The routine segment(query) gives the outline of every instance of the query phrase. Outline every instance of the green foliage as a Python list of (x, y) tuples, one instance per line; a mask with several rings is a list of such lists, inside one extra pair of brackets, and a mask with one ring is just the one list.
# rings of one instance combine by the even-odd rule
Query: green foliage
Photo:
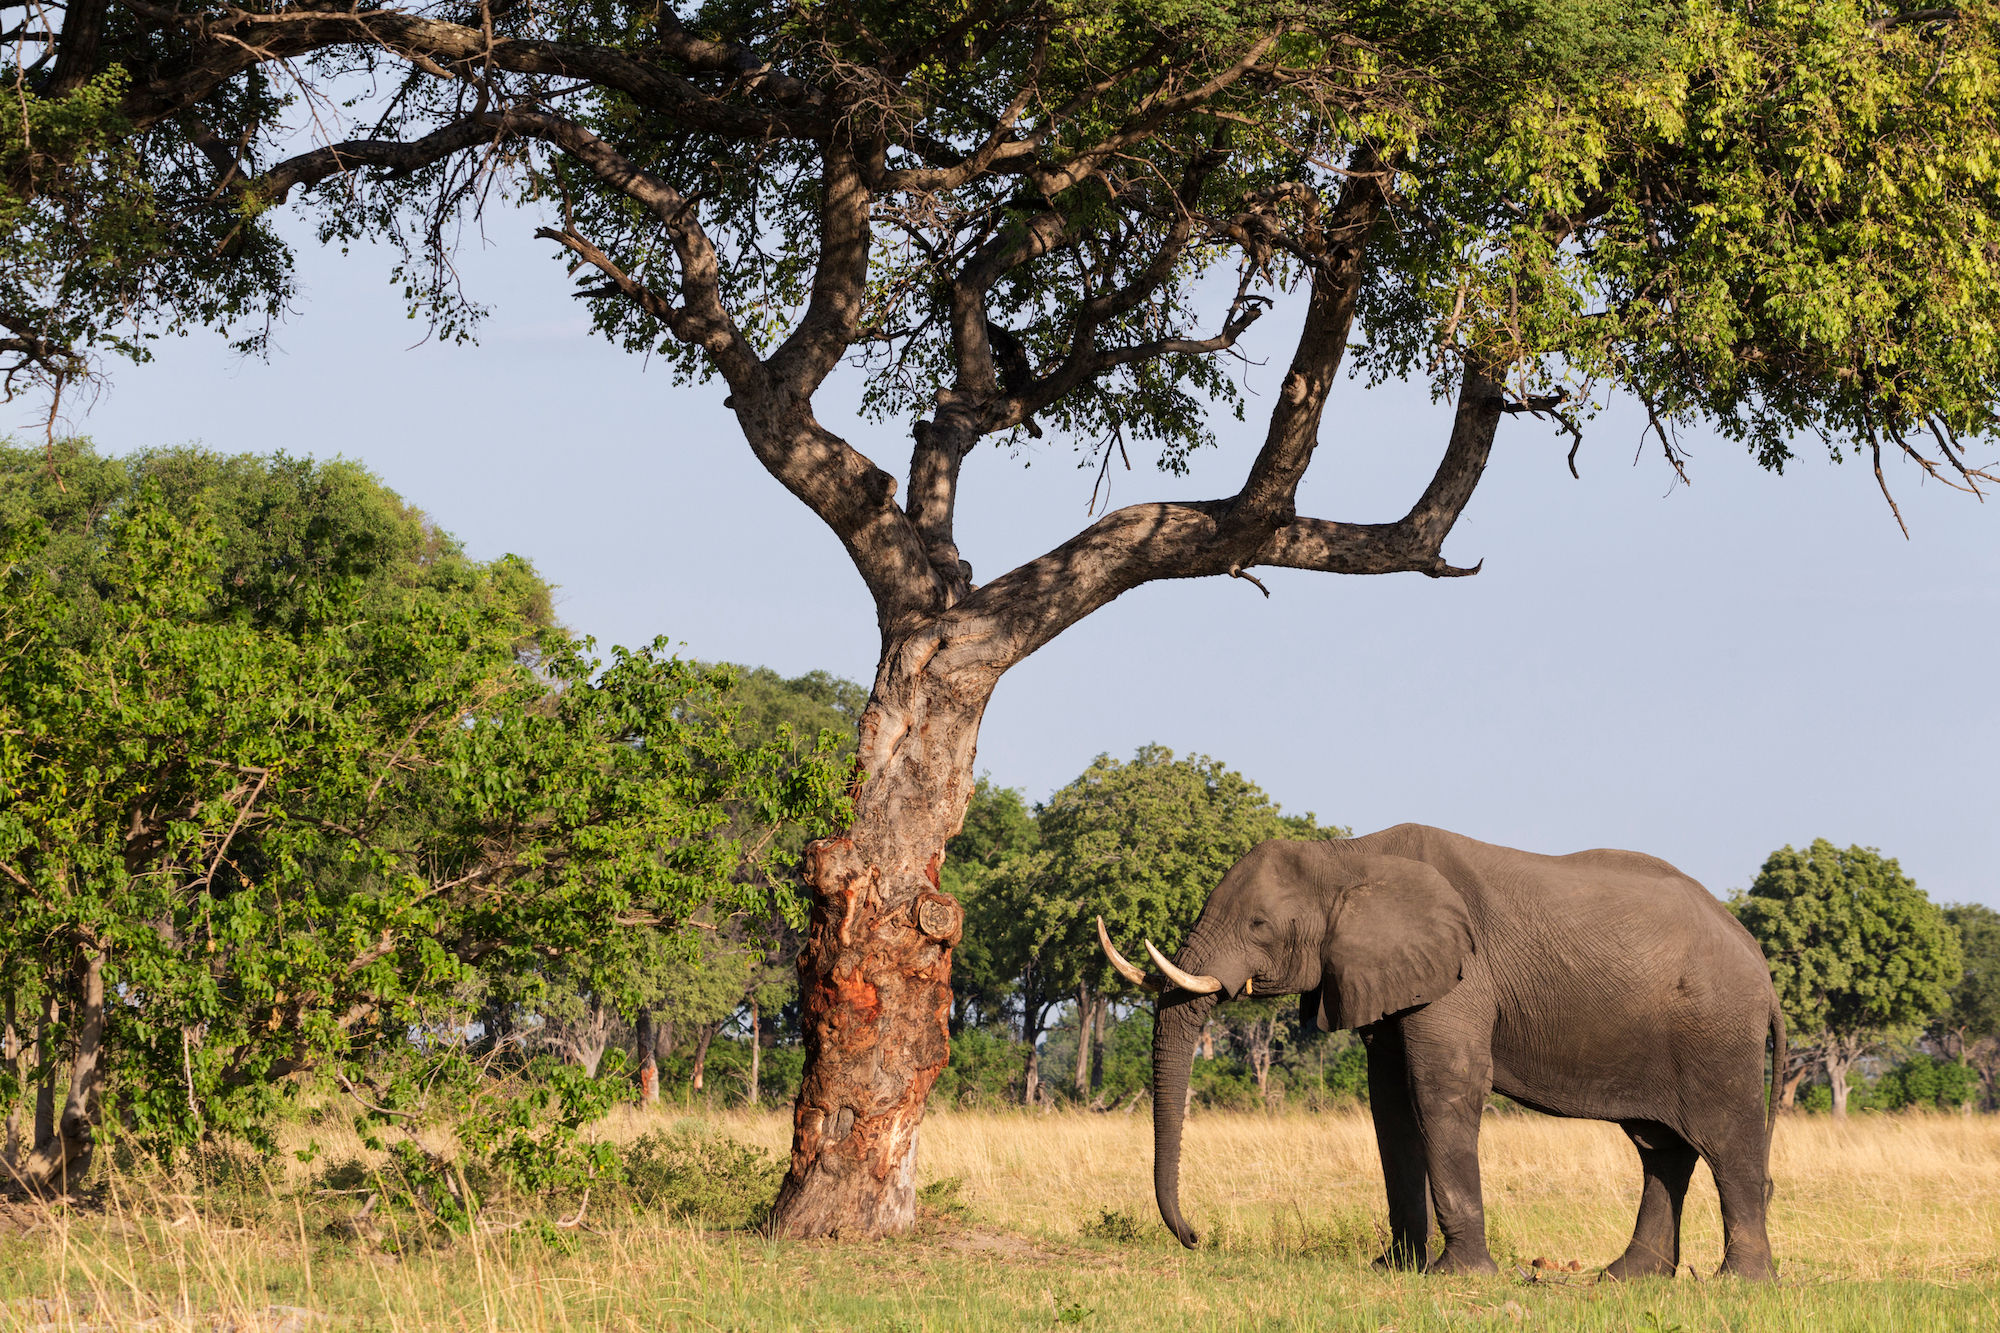
[(515, 1087), (481, 1085), (470, 1112), (456, 1121), (455, 1134), (463, 1151), (493, 1174), (508, 1192), (531, 1196), (576, 1192), (618, 1167), (617, 1155), (609, 1143), (583, 1140), (580, 1131), (630, 1095), (629, 1083), (618, 1077), (591, 1077), (572, 1065), (546, 1059), (535, 1061), (522, 1070)]
[(962, 1108), (993, 1107), (1017, 1101), (1025, 1066), (1024, 1045), (986, 1027), (968, 1027), (952, 1036), (949, 1061), (932, 1088), (931, 1099), (941, 1104)]
[(1963, 967), (1956, 930), (1895, 862), (1868, 848), (1838, 849), (1822, 838), (1802, 852), (1787, 846), (1769, 856), (1747, 893), (1736, 895), (1730, 905), (1766, 954), (1789, 1030), (1798, 1044), (1809, 1044), (1821, 1032), (1845, 1039), (1914, 1028), (1944, 1009)]
[[(9, 395), (30, 381), (55, 391), (88, 372), (94, 354), (106, 350), (139, 362), (149, 358), (149, 341), (193, 328), (250, 326), (238, 349), (258, 352), (293, 292), (291, 253), (253, 210), (239, 208), (237, 196), (191, 179), (183, 169), (200, 155), (183, 132), (146, 134), (131, 122), (124, 105), (132, 82), (125, 67), (113, 63), (77, 88), (45, 97), (10, 64), (24, 46), (11, 40), (0, 64), (9, 92), (0, 111), (0, 359), (0, 390)], [(251, 110), (273, 115), (280, 104), (258, 71), (213, 97), (216, 112)]]
[[(699, 914), (770, 913), (782, 869), (738, 828), (826, 827), (841, 816), (843, 777), (834, 748), (739, 743), (732, 730), (724, 677), (650, 647), (602, 661), (546, 622), (546, 590), (520, 560), (467, 563), (397, 500), (354, 469), (173, 454), (140, 459), (120, 490), (116, 467), (72, 449), (83, 506), (61, 501), (39, 515), (10, 489), (0, 559), (0, 986), (27, 1012), (54, 990), (63, 1014), (50, 1036), (60, 1051), (77, 1036), (70, 970), (101, 957), (110, 993), (103, 1123), (164, 1154), (218, 1131), (261, 1139), (290, 1072), (313, 1067), (379, 1086), (367, 1101), (397, 1120), (432, 1109), (437, 1077), (416, 1075), (405, 1058), (417, 1033), (427, 1062), (463, 1065), (464, 995), (480, 971), (557, 961), (596, 986), (624, 977), (635, 944), (614, 926), (644, 921), (656, 946), (693, 951)], [(478, 1151), (529, 1183), (552, 1142), (505, 1116), (487, 1126)], [(554, 1125), (589, 1117), (585, 1085), (555, 1081), (537, 1115)], [(34, 465), (9, 450), (0, 460), (17, 477)]]
[(1870, 1091), (1869, 1105), (1890, 1111), (1912, 1108), (1956, 1109), (1975, 1099), (1979, 1091), (1978, 1074), (1963, 1061), (1945, 1061), (1930, 1055), (1919, 1053), (1902, 1062), (1881, 1077)]
[(1083, 1237), (1120, 1244), (1129, 1244), (1150, 1238), (1151, 1228), (1125, 1209), (1101, 1209), (1096, 1217), (1086, 1219), (1079, 1229)]
[(1963, 904), (1945, 907), (1944, 916), (1958, 934), (1964, 961), (1963, 973), (1951, 989), (1948, 1007), (1936, 1016), (1935, 1027), (1955, 1033), (1964, 1041), (2000, 1036), (2000, 912), (1979, 904)]
[(706, 1121), (682, 1120), (672, 1130), (644, 1135), (624, 1150), (622, 1184), (614, 1197), (632, 1208), (717, 1228), (743, 1229), (757, 1226), (768, 1212), (783, 1175), (783, 1165), (759, 1150), (732, 1139)]
[(962, 902), (968, 924), (953, 959), (953, 1032), (965, 1032), (969, 1021), (993, 1021), (1005, 1012), (1021, 979), (1018, 935), (1005, 917), (1012, 899), (987, 892), (1005, 860), (1031, 852), (1039, 839), (1035, 816), (1020, 790), (995, 786), (984, 774), (976, 782), (960, 832), (947, 843), (939, 885)]
[(970, 1206), (964, 1197), (964, 1181), (962, 1177), (952, 1176), (939, 1179), (919, 1189), (917, 1199), (919, 1209), (932, 1219), (950, 1221), (962, 1220), (970, 1211)]
[(1176, 951), (1225, 871), (1259, 842), (1276, 837), (1337, 837), (1347, 830), (1319, 827), (1310, 813), (1288, 822), (1267, 795), (1241, 774), (1204, 755), (1178, 759), (1167, 748), (1148, 744), (1126, 763), (1103, 756), (1038, 809), (1038, 849), (1005, 862), (992, 887), (1017, 922), (1018, 948), (1039, 957), (1064, 987), (1083, 981), (1095, 988), (1122, 992), (1126, 985), (1109, 969), (1096, 940), (1095, 919), (1101, 915), (1117, 941), (1151, 940), (1169, 953)]

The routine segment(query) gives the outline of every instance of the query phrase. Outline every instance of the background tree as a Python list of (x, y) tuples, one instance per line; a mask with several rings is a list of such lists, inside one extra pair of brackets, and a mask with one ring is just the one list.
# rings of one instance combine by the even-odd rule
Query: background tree
[(1932, 1021), (1942, 1054), (1971, 1064), (1979, 1075), (1982, 1103), (1987, 1110), (2000, 1109), (2000, 912), (1979, 904), (1961, 904), (1944, 908), (1945, 918), (1957, 930), (1963, 955), (1964, 973), (1951, 988), (1948, 1007)]
[[(1787, 846), (1771, 854), (1747, 892), (1734, 896), (1731, 906), (1768, 958), (1791, 1041), (1817, 1059), (1829, 1078), (1834, 1115), (1845, 1117), (1848, 1101), (1847, 1075), (1857, 1060), (1888, 1033), (1917, 1029), (1945, 1008), (1963, 967), (1957, 932), (1940, 909), (1889, 859), (1869, 847), (1838, 848), (1821, 838), (1802, 852)], [(1788, 1098), (1798, 1081), (1788, 1080)]]
[[(1003, 1021), (1012, 1009), (1017, 1018), (1025, 1019), (1015, 987), (1026, 974), (1013, 921), (1005, 920), (1010, 895), (984, 896), (1005, 862), (1032, 853), (1040, 840), (1034, 812), (1019, 789), (998, 787), (984, 774), (976, 782), (961, 829), (948, 843), (940, 874), (940, 887), (960, 902), (966, 914), (966, 932), (954, 952), (951, 1029), (955, 1038), (970, 1024)], [(1038, 1006), (1034, 1020), (1039, 1023), (1042, 1006)]]
[[(978, 936), (983, 975), (1008, 978), (1021, 1019), (1020, 1036), (1028, 1049), (1024, 1097), (1032, 1101), (1041, 1078), (1038, 1044), (1056, 1005), (1072, 1003), (1071, 1091), (1088, 1102), (1102, 1088), (1099, 1056), (1115, 1001), (1136, 999), (1104, 962), (1096, 941), (1095, 920), (1100, 914), (1120, 938), (1150, 937), (1164, 948), (1177, 948), (1220, 876), (1255, 843), (1271, 837), (1343, 836), (1346, 830), (1321, 828), (1311, 814), (1288, 818), (1254, 783), (1206, 755), (1178, 759), (1167, 748), (1149, 744), (1127, 762), (1100, 755), (1085, 772), (1035, 809), (1035, 845), (1001, 858), (994, 872), (978, 882), (967, 933)], [(1011, 807), (997, 805), (982, 812), (981, 826), (989, 828), (1012, 816)]]
[(1030, 897), (1022, 908), (1036, 923), (1053, 976), (1074, 995), (1078, 1025), (1074, 1086), (1079, 1097), (1088, 1097), (1093, 1055), (1112, 998), (1136, 998), (1104, 960), (1096, 938), (1095, 920), (1101, 915), (1117, 940), (1151, 939), (1164, 950), (1177, 950), (1220, 877), (1255, 844), (1273, 837), (1345, 836), (1344, 829), (1320, 829), (1311, 813), (1289, 821), (1263, 791), (1239, 773), (1204, 755), (1177, 759), (1165, 746), (1142, 746), (1128, 763), (1100, 755), (1081, 776), (1054, 794), (1037, 814), (1045, 860), (1028, 883)]
[[(281, 308), (287, 270), (267, 210), (304, 190), (326, 237), (399, 240), (412, 303), (448, 336), (471, 318), (447, 250), (464, 211), (507, 197), (534, 207), (606, 334), (692, 374), (720, 376), (753, 455), (840, 539), (874, 600), (882, 650), (860, 729), (855, 820), (807, 858), (815, 912), (801, 970), (809, 1067), (777, 1229), (858, 1237), (909, 1226), (916, 1126), (946, 1053), (950, 957), (963, 914), (932, 878), (971, 794), (977, 726), (999, 677), (1082, 617), (1151, 579), (1245, 574), (1259, 565), (1342, 573), (1461, 574), (1441, 546), (1475, 489), (1503, 414), (1560, 412), (1620, 389), (1638, 395), (1675, 470), (1674, 426), (1710, 420), (1776, 468), (1801, 430), (1878, 461), (1885, 446), (1945, 483), (1977, 488), (1963, 443), (1989, 432), (2000, 373), (2000, 295), (1986, 270), (1996, 216), (1995, 18), (1984, 9), (1900, 11), (1868, 0), (1802, 6), (1695, 0), (1643, 9), (1591, 0), (1517, 6), (1064, 3), (625, 7), (564, 3), (477, 10), (77, 0), (24, 11), (6, 109), (7, 352), (50, 374), (87, 345), (129, 346), (132, 319), (230, 321)], [(1304, 310), (1262, 444), (1233, 496), (1114, 509), (1050, 552), (976, 586), (953, 524), (962, 466), (979, 440), (1059, 429), (1103, 466), (1137, 442), (1177, 469), (1236, 395), (1222, 357), (1284, 291)], [(1358, 335), (1370, 374), (1425, 374), (1458, 405), (1436, 474), (1399, 521), (1362, 524), (1301, 516), (1295, 503), (1347, 345)], [(836, 366), (859, 359), (869, 407), (908, 424), (914, 447), (901, 480), (826, 427), (813, 402)], [(287, 156), (287, 108), (265, 66), (279, 62), (324, 106), (357, 88), (387, 88), (352, 138)]]
[[(721, 701), (728, 679), (647, 650), (598, 663), (560, 632), (532, 620), (547, 592), (519, 560), (469, 563), (363, 473), (173, 455), (179, 475), (224, 479), (182, 489), (171, 504), (150, 459), (126, 472), (79, 449), (0, 452), (0, 475), (46, 470), (46, 482), (1, 496), (49, 495), (59, 531), (32, 505), (11, 505), (0, 538), (0, 978), (12, 1013), (32, 1016), (39, 1119), (15, 1178), (34, 1192), (57, 1190), (87, 1169), (99, 1126), (110, 1116), (141, 1146), (167, 1151), (218, 1131), (260, 1136), (287, 1075), (318, 1067), (346, 1089), (381, 1073), (370, 1054), (409, 1054), (408, 1032), (462, 1029), (457, 998), (480, 969), (608, 967), (633, 923), (697, 935), (696, 915), (761, 904), (774, 864), (733, 834), (743, 810), (765, 827), (839, 817), (839, 771), (830, 747), (812, 763), (772, 746), (738, 744)], [(341, 554), (343, 509), (325, 498), (355, 500), (360, 529), (402, 534), (405, 545)], [(269, 517), (266, 542), (229, 550), (212, 511)], [(285, 504), (235, 504), (232, 477)], [(67, 464), (91, 504), (68, 503)], [(602, 994), (602, 976), (585, 975), (580, 994)]]

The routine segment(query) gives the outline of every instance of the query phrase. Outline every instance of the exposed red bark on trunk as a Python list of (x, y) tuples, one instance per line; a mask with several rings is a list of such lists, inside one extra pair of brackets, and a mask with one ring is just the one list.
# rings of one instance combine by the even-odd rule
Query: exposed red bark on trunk
[(641, 1007), (635, 1017), (635, 1044), (638, 1073), (637, 1081), (642, 1101), (649, 1104), (659, 1101), (659, 1081), (656, 1032), (651, 1009)]
[(960, 826), (972, 790), (974, 739), (991, 684), (966, 689), (902, 666), (906, 657), (924, 656), (904, 645), (889, 651), (861, 725), (855, 819), (845, 835), (813, 842), (807, 850), (807, 878), (813, 893), (812, 919), (799, 962), (807, 1072), (796, 1107), (791, 1164), (773, 1213), (773, 1232), (794, 1236), (874, 1236), (906, 1231), (915, 1221), (915, 1150), (926, 1097), (947, 1062), (952, 948), (962, 933), (963, 911), (937, 887), (945, 842)]

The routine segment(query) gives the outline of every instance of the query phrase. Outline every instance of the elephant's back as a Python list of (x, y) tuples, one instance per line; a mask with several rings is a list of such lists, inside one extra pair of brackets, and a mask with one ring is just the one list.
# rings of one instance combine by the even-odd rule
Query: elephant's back
[(1693, 1122), (1703, 1100), (1759, 1102), (1766, 1030), (1775, 1001), (1767, 966), (1756, 944), (1723, 904), (1693, 879), (1658, 857), (1612, 848), (1553, 856), (1519, 851), (1420, 826), (1399, 826), (1370, 838), (1373, 851), (1422, 859), (1439, 870), (1465, 898), (1494, 1010), (1493, 1054), (1496, 1086), (1554, 1113), (1611, 1119), (1651, 1118), (1682, 1126)]
[(1371, 850), (1421, 860), (1437, 868), (1466, 900), (1476, 934), (1498, 943), (1513, 936), (1542, 940), (1571, 960), (1628, 961), (1682, 949), (1712, 964), (1738, 963), (1760, 978), (1767, 974), (1760, 950), (1727, 908), (1698, 882), (1664, 859), (1636, 851), (1604, 848), (1554, 855), (1524, 851), (1421, 825), (1405, 823), (1355, 841)]

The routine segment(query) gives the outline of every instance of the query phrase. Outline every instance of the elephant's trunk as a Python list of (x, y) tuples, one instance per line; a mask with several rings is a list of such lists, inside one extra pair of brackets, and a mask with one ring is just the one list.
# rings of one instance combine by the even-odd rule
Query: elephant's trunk
[(1182, 1217), (1179, 1204), (1179, 1171), (1183, 1125), (1194, 1047), (1217, 1000), (1216, 994), (1191, 994), (1177, 990), (1162, 997), (1156, 1019), (1153, 1048), (1153, 1100), (1156, 1200), (1163, 1220), (1185, 1247), (1195, 1248), (1198, 1238)]

